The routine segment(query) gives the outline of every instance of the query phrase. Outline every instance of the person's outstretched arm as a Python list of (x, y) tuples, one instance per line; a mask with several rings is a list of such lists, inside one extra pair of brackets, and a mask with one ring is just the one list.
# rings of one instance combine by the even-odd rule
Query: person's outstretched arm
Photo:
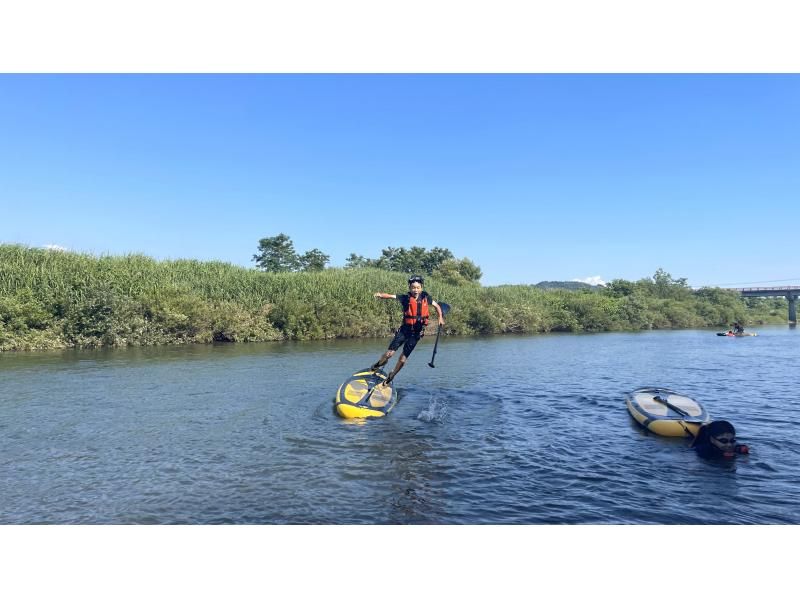
[(440, 306), (436, 301), (433, 301), (432, 304), (436, 309), (438, 314), (439, 324), (443, 326), (445, 325), (444, 315)]

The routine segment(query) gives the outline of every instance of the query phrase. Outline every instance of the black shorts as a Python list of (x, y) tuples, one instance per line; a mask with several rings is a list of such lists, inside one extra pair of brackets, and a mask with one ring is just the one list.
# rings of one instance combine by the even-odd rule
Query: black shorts
[(395, 351), (403, 344), (403, 355), (408, 357), (414, 349), (422, 334), (422, 327), (418, 328), (406, 325), (402, 325), (397, 331), (388, 348), (391, 351)]

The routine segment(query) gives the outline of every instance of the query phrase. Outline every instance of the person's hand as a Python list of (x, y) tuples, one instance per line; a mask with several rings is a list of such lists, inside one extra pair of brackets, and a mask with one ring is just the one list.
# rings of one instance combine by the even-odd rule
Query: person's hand
[(444, 318), (441, 318), (439, 321), (439, 325), (444, 328), (445, 326), (445, 322)]
[(380, 298), (381, 294), (382, 293), (377, 292), (375, 293), (374, 294), (374, 298)]

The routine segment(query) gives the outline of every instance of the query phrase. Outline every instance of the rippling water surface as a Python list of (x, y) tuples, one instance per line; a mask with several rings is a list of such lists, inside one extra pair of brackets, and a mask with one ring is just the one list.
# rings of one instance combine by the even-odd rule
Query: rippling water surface
[[(397, 380), (401, 401), (387, 418), (360, 422), (342, 420), (333, 413), (332, 402), (335, 389), (352, 372), (376, 360), (387, 340), (203, 346), (0, 355), (0, 523), (117, 523), (124, 524), (413, 523), (635, 523), (800, 523), (800, 400), (797, 395), (800, 330), (766, 326), (753, 338), (716, 337), (713, 330), (442, 339), (433, 369), (428, 367), (433, 339), (424, 339)], [(656, 437), (638, 428), (625, 409), (625, 393), (644, 385), (666, 386), (701, 401), (714, 418), (731, 420), (752, 453), (726, 465), (698, 459), (686, 440)]]

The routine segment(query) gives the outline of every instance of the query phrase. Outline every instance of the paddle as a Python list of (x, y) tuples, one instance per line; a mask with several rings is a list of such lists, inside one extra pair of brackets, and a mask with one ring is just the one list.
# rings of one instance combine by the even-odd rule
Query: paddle
[[(436, 338), (431, 361), (427, 364), (432, 368), (435, 368), (434, 362), (436, 353), (437, 351), (440, 333), (442, 328), (441, 323), (438, 326)], [(445, 303), (440, 303), (439, 305), (442, 311), (443, 316), (448, 313), (450, 309), (449, 305)]]
[(376, 389), (383, 382), (378, 382), (373, 385), (365, 395), (358, 401), (357, 405), (363, 405), (367, 404), (371, 396)]
[(693, 416), (686, 411), (669, 402), (668, 400), (663, 398), (659, 395), (652, 397), (655, 401), (665, 405), (679, 414), (685, 417), (693, 418), (696, 416)]
[[(652, 398), (657, 402), (661, 403), (686, 418), (688, 423), (702, 423), (702, 421), (695, 416), (693, 416), (686, 411), (669, 402), (669, 401), (663, 398), (659, 395), (657, 395)], [(682, 423), (684, 422), (678, 421), (683, 428), (687, 436), (694, 438), (695, 434)]]

